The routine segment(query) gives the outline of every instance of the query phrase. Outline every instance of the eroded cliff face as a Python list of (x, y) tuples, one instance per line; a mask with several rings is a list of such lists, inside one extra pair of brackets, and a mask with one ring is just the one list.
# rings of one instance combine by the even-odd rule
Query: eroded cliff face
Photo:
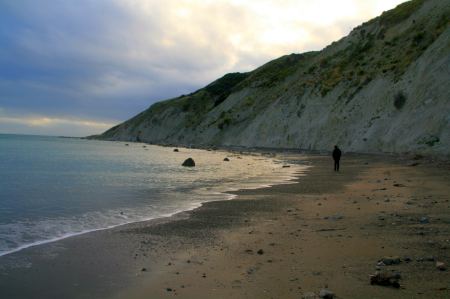
[(154, 104), (144, 112), (96, 137), (108, 140), (141, 141), (150, 143), (207, 146), (213, 145), (315, 149), (330, 149), (336, 143), (347, 151), (366, 152), (410, 152), (450, 156), (450, 2), (445, 0), (414, 0), (403, 4), (356, 28), (346, 37), (330, 45), (321, 51), (288, 55), (270, 62), (251, 72), (228, 74), (194, 93)]

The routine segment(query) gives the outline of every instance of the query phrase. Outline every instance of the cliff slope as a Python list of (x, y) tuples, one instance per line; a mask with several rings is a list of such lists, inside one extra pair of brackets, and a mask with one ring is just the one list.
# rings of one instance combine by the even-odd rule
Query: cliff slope
[(140, 141), (159, 144), (169, 144), (207, 146), (213, 145), (313, 149), (330, 149), (335, 144), (339, 144), (345, 151), (370, 152), (409, 152), (450, 156), (450, 0), (413, 0), (402, 4), (355, 28), (349, 35), (317, 52), (286, 55), (268, 63), (248, 73), (234, 73), (226, 75), (194, 93), (154, 104), (149, 109), (95, 137), (107, 140)]

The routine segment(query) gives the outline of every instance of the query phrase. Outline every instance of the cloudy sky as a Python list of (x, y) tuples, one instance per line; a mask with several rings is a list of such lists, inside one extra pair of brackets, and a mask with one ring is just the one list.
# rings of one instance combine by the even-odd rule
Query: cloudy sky
[(281, 55), (320, 49), (348, 33), (353, 27), (392, 8), (405, 0), (163, 0), (0, 0), (0, 133), (13, 133), (82, 136), (101, 132), (113, 125), (125, 120), (146, 108), (154, 102), (194, 91), (228, 72), (245, 72)]

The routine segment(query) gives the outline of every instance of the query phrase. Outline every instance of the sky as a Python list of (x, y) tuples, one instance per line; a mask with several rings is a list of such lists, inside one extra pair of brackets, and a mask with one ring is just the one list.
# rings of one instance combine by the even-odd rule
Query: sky
[(317, 50), (346, 35), (356, 26), (405, 1), (402, 0), (163, 0), (0, 0), (0, 133), (82, 136), (100, 133), (149, 107), (152, 103), (195, 91), (228, 72), (246, 72), (282, 55)]

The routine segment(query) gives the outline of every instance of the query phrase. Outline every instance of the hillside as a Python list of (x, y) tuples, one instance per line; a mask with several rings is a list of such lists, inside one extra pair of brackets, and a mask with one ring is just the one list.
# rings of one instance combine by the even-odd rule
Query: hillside
[(369, 152), (409, 152), (450, 156), (450, 0), (413, 0), (402, 4), (353, 29), (349, 35), (319, 51), (283, 56), (247, 73), (234, 73), (228, 74), (193, 93), (157, 103), (136, 116), (94, 137), (107, 140), (139, 141), (160, 144), (207, 146), (236, 146), (314, 149), (329, 149), (337, 143), (346, 151)]

